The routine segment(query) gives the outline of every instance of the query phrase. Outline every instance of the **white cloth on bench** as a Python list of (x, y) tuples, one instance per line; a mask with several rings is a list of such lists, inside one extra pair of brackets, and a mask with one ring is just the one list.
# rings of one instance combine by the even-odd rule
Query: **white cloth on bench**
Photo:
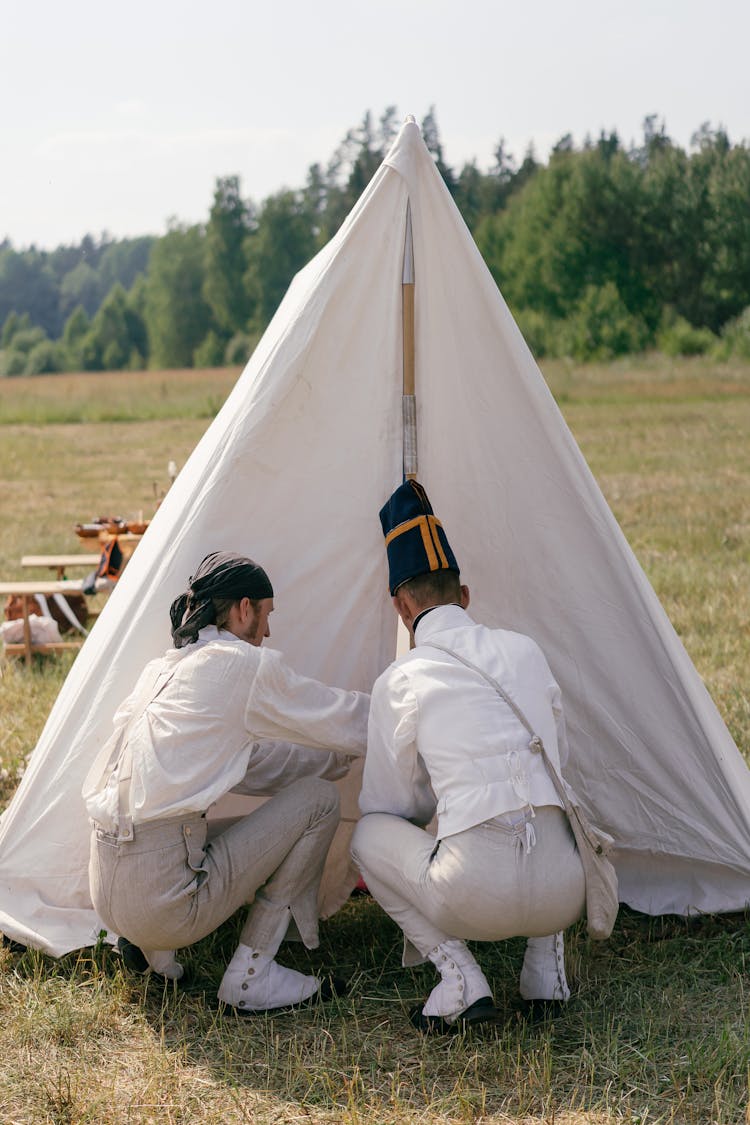
[[(62, 639), (57, 622), (49, 616), (31, 615), (29, 619), (32, 645), (40, 645), (56, 643), (60, 643)], [(0, 624), (0, 638), (4, 644), (24, 644), (24, 624), (23, 617), (15, 620), (7, 621)]]

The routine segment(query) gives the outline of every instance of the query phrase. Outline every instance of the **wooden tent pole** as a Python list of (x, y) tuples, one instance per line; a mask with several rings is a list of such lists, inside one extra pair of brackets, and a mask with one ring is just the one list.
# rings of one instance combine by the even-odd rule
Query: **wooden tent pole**
[[(416, 480), (418, 471), (417, 450), (415, 363), (415, 281), (410, 203), (407, 200), (406, 222), (402, 282), (402, 326), (403, 372), (402, 408), (403, 412), (403, 470), (405, 479)], [(415, 645), (413, 633), (409, 637), (409, 648), (413, 649)]]
[(403, 398), (403, 465), (405, 479), (417, 479), (417, 451), (415, 365), (415, 328), (414, 324), (415, 302), (415, 282), (410, 204), (407, 201), (406, 224), (402, 281)]

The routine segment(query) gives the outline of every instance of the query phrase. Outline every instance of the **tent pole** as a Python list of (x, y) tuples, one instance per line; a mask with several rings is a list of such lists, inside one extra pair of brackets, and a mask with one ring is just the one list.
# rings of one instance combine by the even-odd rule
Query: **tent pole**
[(410, 204), (407, 200), (406, 224), (402, 282), (403, 405), (403, 469), (405, 479), (417, 479), (417, 464), (416, 400), (415, 391), (415, 332), (414, 328), (415, 284), (411, 216)]
[[(415, 332), (414, 328), (415, 294), (415, 283), (410, 202), (407, 200), (406, 223), (402, 281), (402, 336), (403, 358), (403, 389), (402, 393), (403, 415), (403, 470), (405, 479), (416, 479), (418, 470), (417, 453), (416, 405), (415, 384)], [(409, 649), (414, 648), (415, 642), (412, 634), (409, 641)]]

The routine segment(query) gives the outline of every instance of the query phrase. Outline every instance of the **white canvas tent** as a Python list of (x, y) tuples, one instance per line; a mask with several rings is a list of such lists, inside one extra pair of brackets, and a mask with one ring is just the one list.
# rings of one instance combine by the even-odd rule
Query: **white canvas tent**
[[(252, 555), (269, 570), (277, 593), (272, 642), (299, 671), (342, 686), (367, 689), (395, 652), (396, 621), (389, 599), (378, 509), (402, 477), (402, 277), (407, 205), (410, 209), (415, 273), (418, 470), (458, 556), (477, 620), (528, 632), (539, 641), (564, 692), (573, 757), (568, 776), (583, 800), (616, 839), (622, 900), (647, 913), (736, 910), (750, 901), (750, 774), (604, 500), (412, 122), (405, 125), (370, 185), (337, 235), (297, 276), (236, 387), (173, 485), (64, 683), (16, 796), (0, 821), (0, 929), (9, 936), (57, 955), (93, 942), (101, 926), (90, 905), (87, 882), (88, 827), (79, 793), (83, 776), (110, 729), (114, 708), (131, 688), (142, 665), (169, 645), (168, 607), (208, 549), (232, 549)], [(328, 882), (328, 908), (339, 903), (350, 887), (342, 848)], [(355, 817), (358, 777), (345, 784), (345, 814)]]

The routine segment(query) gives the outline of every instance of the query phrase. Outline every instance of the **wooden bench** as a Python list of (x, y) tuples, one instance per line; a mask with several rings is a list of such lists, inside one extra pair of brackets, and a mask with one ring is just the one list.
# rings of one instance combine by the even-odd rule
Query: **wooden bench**
[(19, 596), (23, 598), (23, 643), (5, 643), (4, 648), (5, 657), (24, 656), (30, 666), (34, 654), (50, 654), (79, 648), (83, 642), (83, 637), (74, 641), (63, 641), (44, 644), (34, 644), (32, 640), (29, 607), (26, 599), (39, 594), (50, 596), (55, 594), (80, 593), (80, 583), (65, 581), (16, 581), (0, 582), (0, 599), (10, 596)]
[(48, 568), (57, 572), (56, 576), (58, 581), (64, 580), (65, 570), (80, 567), (88, 569), (96, 568), (100, 560), (100, 554), (80, 554), (40, 555), (24, 555), (21, 560), (21, 566), (25, 568)]

